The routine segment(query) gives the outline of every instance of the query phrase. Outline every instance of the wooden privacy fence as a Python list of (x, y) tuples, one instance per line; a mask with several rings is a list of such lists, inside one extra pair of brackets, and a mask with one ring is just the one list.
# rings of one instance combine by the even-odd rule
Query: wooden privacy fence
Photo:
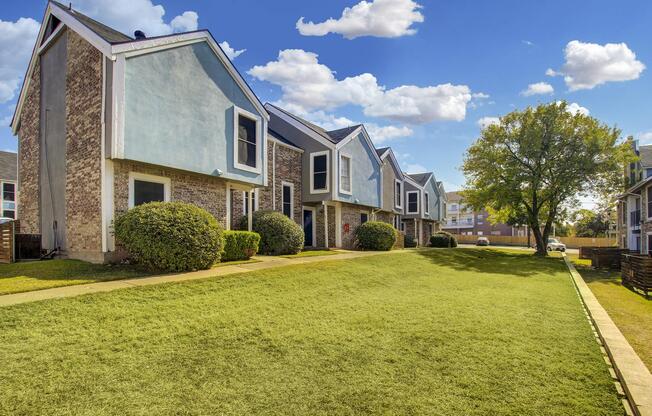
[[(618, 245), (615, 239), (603, 238), (569, 237), (555, 237), (569, 248), (578, 248), (583, 246), (602, 247), (610, 247)], [(481, 236), (488, 238), (491, 244), (498, 245), (527, 246), (528, 240), (527, 236), (508, 236), (486, 235)], [(459, 235), (455, 235), (459, 243), (471, 244), (475, 244), (479, 236), (477, 235)], [(536, 243), (533, 235), (530, 239), (530, 244), (533, 248)]]
[(15, 261), (14, 240), (15, 242), (16, 222), (14, 221), (11, 221), (0, 224), (0, 263), (11, 263)]
[(647, 255), (635, 254), (623, 254), (621, 260), (621, 264), (622, 282), (624, 286), (643, 292), (649, 299), (649, 293), (652, 292), (652, 257)]

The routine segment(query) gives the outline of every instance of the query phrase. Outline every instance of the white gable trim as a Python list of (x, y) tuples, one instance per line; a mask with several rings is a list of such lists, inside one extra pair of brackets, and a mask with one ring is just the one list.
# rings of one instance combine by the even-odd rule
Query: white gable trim
[[(61, 23), (81, 36), (105, 56), (111, 57), (111, 45), (80, 22), (66, 10), (52, 3), (48, 3), (34, 47), (19, 95), (18, 101), (16, 107), (10, 126), (13, 134), (16, 135), (25, 98), (29, 86), (32, 73), (36, 62), (36, 58), (43, 49), (39, 46), (43, 43), (46, 28), (49, 18), (53, 15), (59, 19)], [(57, 29), (48, 39), (52, 39), (63, 29)]]
[(130, 57), (188, 45), (200, 42), (206, 42), (223, 64), (231, 76), (250, 101), (265, 119), (269, 121), (269, 114), (263, 105), (233, 65), (232, 63), (212, 36), (208, 30), (201, 30), (194, 32), (184, 33), (176, 35), (159, 37), (116, 44), (111, 47), (111, 53), (114, 55), (125, 54), (126, 57)]
[(362, 133), (369, 150), (380, 167), (382, 161), (376, 151), (376, 149), (367, 132), (363, 125), (352, 132), (346, 138), (342, 140), (336, 145), (336, 150), (342, 147), (359, 135), (361, 133)]

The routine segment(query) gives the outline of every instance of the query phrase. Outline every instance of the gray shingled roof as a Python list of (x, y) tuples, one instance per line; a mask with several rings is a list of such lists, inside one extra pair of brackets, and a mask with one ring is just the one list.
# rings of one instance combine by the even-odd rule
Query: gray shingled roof
[(407, 175), (410, 177), (421, 186), (425, 185), (432, 174), (432, 173), (428, 172), (427, 173), (409, 174)]
[(278, 133), (269, 128), (268, 129), (268, 134), (272, 136), (274, 138), (284, 143), (295, 147), (300, 147), (295, 144)]
[(640, 145), (639, 147), (639, 151), (640, 163), (643, 168), (652, 168), (652, 145)]
[(9, 180), (16, 181), (17, 177), (17, 154), (12, 152), (0, 151), (0, 179), (5, 180)]
[(53, 0), (51, 0), (52, 3), (65, 10), (73, 16), (80, 22), (89, 29), (105, 40), (110, 43), (116, 43), (134, 40), (132, 38), (118, 31), (95, 20), (73, 9), (69, 9), (68, 6)]
[(304, 119), (281, 108), (277, 106), (270, 103), (265, 103), (268, 105), (280, 111), (296, 120), (326, 139), (333, 143), (337, 144), (338, 143), (345, 138), (350, 134), (356, 129), (362, 125), (360, 124), (356, 125), (334, 130), (328, 131)]

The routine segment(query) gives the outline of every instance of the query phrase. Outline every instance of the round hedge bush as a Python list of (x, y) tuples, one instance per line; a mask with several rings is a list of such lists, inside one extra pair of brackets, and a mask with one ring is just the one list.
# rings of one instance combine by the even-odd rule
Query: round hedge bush
[(358, 247), (364, 250), (371, 250), (386, 251), (391, 250), (395, 243), (397, 238), (396, 231), (391, 225), (384, 222), (376, 221), (368, 221), (357, 228), (355, 232)]
[(435, 247), (452, 248), (457, 247), (457, 241), (454, 235), (444, 231), (440, 231), (430, 236), (430, 246)]
[(221, 257), (221, 261), (227, 261), (246, 260), (250, 258), (258, 252), (260, 237), (259, 233), (244, 231), (225, 231), (224, 234), (225, 245)]
[(417, 246), (417, 243), (414, 237), (414, 236), (406, 234), (405, 236), (404, 243), (404, 247), (407, 248), (413, 248)]
[(209, 268), (218, 261), (224, 244), (222, 228), (215, 218), (205, 210), (194, 205), (178, 202), (154, 202), (135, 207), (117, 218), (114, 224), (114, 232), (118, 241), (127, 251), (135, 262), (153, 271), (179, 272)]
[[(252, 230), (260, 235), (259, 253), (269, 255), (282, 255), (299, 253), (303, 249), (304, 243), (304, 233), (302, 227), (280, 212), (268, 210), (260, 210), (252, 213)], [(246, 230), (248, 220), (246, 216), (241, 218), (239, 225), (240, 230)]]

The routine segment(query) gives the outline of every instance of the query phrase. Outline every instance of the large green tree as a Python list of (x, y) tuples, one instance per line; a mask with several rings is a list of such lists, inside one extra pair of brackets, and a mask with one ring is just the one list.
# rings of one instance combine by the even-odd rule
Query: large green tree
[(514, 111), (501, 118), (499, 123), (484, 128), (479, 139), (468, 149), (463, 165), (468, 187), (464, 192), (465, 202), (477, 209), (488, 207), (505, 219), (526, 218), (536, 242), (538, 255), (547, 255), (546, 243), (554, 224), (564, 209), (577, 203), (579, 196), (595, 193), (614, 193), (623, 186), (623, 164), (628, 158), (627, 144), (619, 143), (620, 131), (602, 124), (594, 118), (578, 113), (571, 113), (565, 102), (529, 107), (522, 111)]

